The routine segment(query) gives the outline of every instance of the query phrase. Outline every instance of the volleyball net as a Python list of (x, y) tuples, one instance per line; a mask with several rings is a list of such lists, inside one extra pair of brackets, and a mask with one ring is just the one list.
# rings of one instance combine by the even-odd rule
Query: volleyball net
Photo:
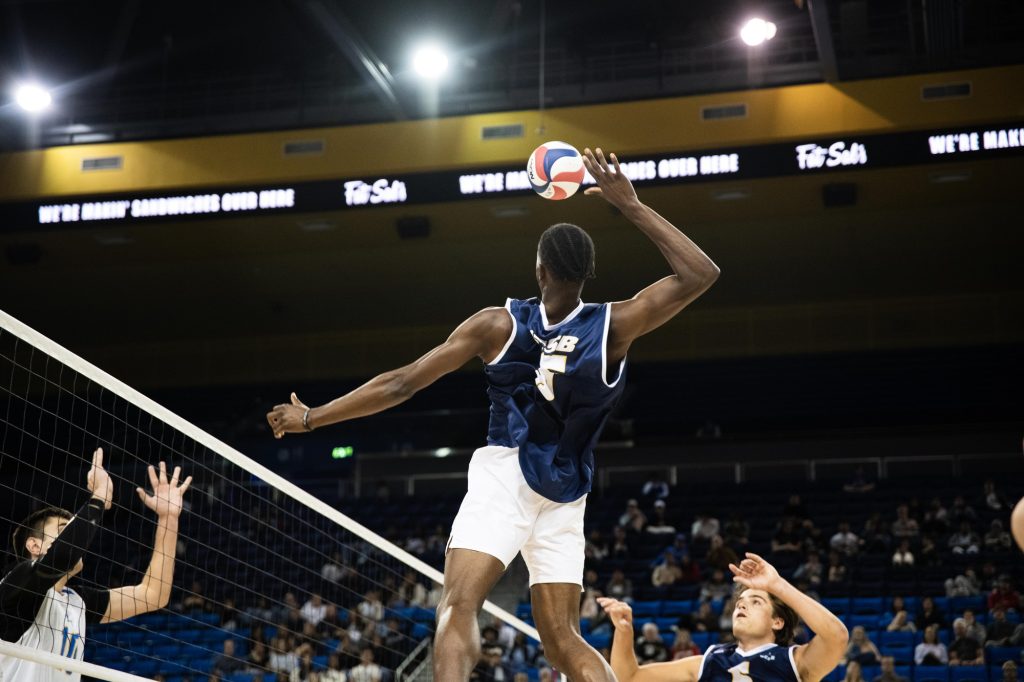
[[(427, 661), (442, 573), (311, 494), (4, 313), (0, 312), (0, 527), (6, 534), (0, 610), (0, 672), (42, 665), (111, 682), (158, 678), (172, 682), (211, 679), (249, 682), (288, 679), (294, 669), (301, 680), (316, 672), (378, 666), (381, 680), (430, 679)], [(89, 611), (84, 628), (70, 615), (61, 623), (42, 612), (69, 601), (68, 593), (49, 592), (37, 582), (19, 584), (26, 566), (46, 541), (54, 542), (47, 556), (82, 556), (83, 568), (68, 584)], [(74, 531), (82, 546), (71, 546), (70, 536), (47, 537), (62, 520), (60, 513), (25, 526), (35, 511), (50, 507), (100, 519), (91, 538)], [(109, 511), (90, 510), (89, 473), (98, 447), (114, 490)], [(169, 479), (180, 466), (179, 482), (192, 475), (178, 515), (158, 500), (161, 461)], [(485, 610), (532, 639), (538, 635), (530, 625), (488, 601)], [(42, 560), (27, 573), (43, 577)], [(164, 580), (173, 553), (172, 584)], [(46, 609), (25, 613), (46, 600)]]

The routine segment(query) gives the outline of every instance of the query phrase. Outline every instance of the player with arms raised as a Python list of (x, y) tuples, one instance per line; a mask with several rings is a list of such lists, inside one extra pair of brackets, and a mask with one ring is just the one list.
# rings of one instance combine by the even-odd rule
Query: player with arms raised
[[(13, 537), (15, 554), (21, 559), (0, 582), (0, 639), (79, 661), (83, 660), (87, 623), (105, 623), (122, 620), (167, 606), (171, 593), (178, 531), (183, 495), (191, 483), (191, 476), (179, 485), (180, 467), (176, 467), (169, 481), (164, 461), (159, 463), (159, 475), (152, 465), (148, 469), (152, 493), (148, 495), (141, 487), (136, 490), (145, 506), (156, 513), (158, 517), (153, 555), (140, 584), (107, 590), (68, 585), (69, 580), (83, 570), (85, 553), (97, 530), (104, 511), (112, 507), (113, 484), (103, 465), (103, 451), (96, 449), (86, 483), (93, 496), (74, 514), (53, 506), (34, 512), (16, 530)], [(0, 655), (0, 680), (24, 682), (77, 682), (82, 676), (16, 657)]]
[[(780, 576), (774, 567), (756, 554), (748, 553), (739, 566), (730, 564), (738, 588), (733, 615), (733, 633), (736, 643), (711, 645), (703, 655), (692, 656), (671, 662), (639, 666), (634, 651), (634, 637), (631, 608), (625, 603), (606, 598), (599, 598), (615, 629), (611, 657), (612, 668), (619, 682), (818, 682), (836, 667), (846, 652), (848, 633), (844, 623), (820, 604), (798, 590)], [(793, 631), (801, 618), (816, 635), (807, 645), (792, 645)]]
[(476, 451), (470, 464), (468, 492), (452, 527), (435, 642), (434, 679), (452, 682), (467, 680), (481, 653), (477, 616), (485, 598), (519, 551), (529, 567), (533, 614), (549, 661), (576, 682), (615, 680), (607, 663), (579, 635), (579, 604), (584, 558), (583, 516), (594, 468), (593, 451), (605, 422), (623, 391), (626, 355), (633, 341), (666, 323), (711, 286), (720, 270), (690, 239), (640, 201), (613, 154), (608, 163), (600, 149), (584, 152), (584, 164), (598, 184), (585, 194), (603, 196), (658, 247), (673, 272), (628, 300), (607, 304), (584, 304), (580, 297), (585, 280), (594, 276), (594, 246), (587, 233), (575, 225), (557, 224), (541, 235), (535, 270), (541, 298), (507, 301), (504, 308), (487, 308), (470, 317), (442, 344), (408, 366), (382, 374), (348, 394), (320, 407), (308, 408), (292, 393), (292, 404), (276, 406), (266, 417), (276, 437), (380, 412), (397, 404), (476, 357), (484, 361), (491, 407), (487, 446)]

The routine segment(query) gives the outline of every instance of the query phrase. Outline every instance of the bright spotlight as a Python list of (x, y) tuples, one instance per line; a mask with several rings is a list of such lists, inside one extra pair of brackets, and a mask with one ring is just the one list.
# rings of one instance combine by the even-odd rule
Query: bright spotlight
[(424, 78), (433, 79), (439, 78), (447, 71), (449, 63), (448, 57), (442, 49), (435, 45), (427, 45), (416, 50), (413, 57), (413, 67), (416, 73)]
[(744, 43), (750, 46), (757, 46), (772, 38), (776, 35), (777, 29), (775, 24), (760, 18), (752, 18), (742, 28), (740, 32), (740, 36)]
[(28, 112), (38, 112), (48, 108), (52, 101), (52, 98), (49, 92), (40, 86), (35, 84), (23, 84), (18, 86), (15, 92), (15, 98), (17, 102), (22, 109)]

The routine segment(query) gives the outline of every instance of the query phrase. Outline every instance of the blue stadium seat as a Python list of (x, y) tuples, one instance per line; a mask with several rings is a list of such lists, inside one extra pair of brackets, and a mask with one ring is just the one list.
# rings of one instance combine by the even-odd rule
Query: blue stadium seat
[(894, 673), (897, 675), (909, 681), (912, 677), (912, 672), (913, 666), (909, 665), (894, 665)]
[(226, 677), (227, 682), (253, 682), (254, 678), (254, 674), (247, 672), (238, 672), (231, 674), (227, 679)]
[(1021, 648), (1017, 647), (997, 646), (990, 646), (985, 649), (987, 662), (994, 665), (1001, 665), (1006, 661), (1011, 660), (1017, 663), (1021, 663)]
[(717, 633), (697, 632), (691, 633), (691, 638), (696, 645), (700, 648), (702, 652), (707, 650), (710, 645), (718, 641)]
[(965, 681), (984, 682), (988, 682), (988, 672), (987, 667), (983, 665), (977, 666), (953, 666), (949, 667), (951, 682), (961, 682)]
[(435, 618), (435, 611), (436, 610), (422, 607), (416, 607), (413, 616), (413, 620), (420, 622), (434, 622)]
[(410, 634), (411, 638), (417, 641), (421, 640), (430, 635), (430, 627), (425, 623), (417, 623), (413, 628)]
[(845, 678), (846, 670), (846, 665), (839, 665), (823, 678), (823, 682), (841, 682)]
[(879, 597), (854, 597), (851, 601), (851, 606), (850, 611), (854, 614), (868, 614), (877, 615), (882, 613), (885, 609), (883, 602), (883, 598)]
[(168, 660), (176, 658), (180, 654), (181, 646), (177, 643), (167, 643), (165, 642), (153, 647), (153, 655), (157, 658), (163, 660)]
[(673, 627), (677, 622), (678, 618), (668, 617), (661, 617), (653, 619), (660, 632), (664, 635), (665, 632), (671, 632)]
[(515, 613), (516, 617), (521, 619), (533, 616), (532, 615), (532, 605), (529, 603), (520, 603), (517, 607)]
[(862, 677), (867, 681), (873, 680), (880, 675), (881, 670), (879, 665), (875, 665), (873, 666), (864, 666), (862, 669)]
[(846, 597), (827, 597), (822, 599), (821, 600), (821, 604), (832, 613), (840, 617), (846, 615), (850, 610), (850, 598)]
[(949, 666), (916, 666), (914, 670), (913, 682), (949, 682)]
[(599, 650), (609, 646), (611, 641), (611, 635), (605, 634), (592, 634), (585, 639), (593, 647)]
[(313, 664), (316, 669), (320, 670), (324, 670), (327, 668), (329, 659), (327, 655), (320, 656), (313, 657)]
[(878, 626), (879, 620), (877, 615), (857, 614), (852, 614), (847, 616), (843, 619), (849, 628), (860, 626), (865, 628), (867, 630), (873, 630)]
[[(912, 645), (881, 645), (880, 650), (883, 656), (892, 656), (897, 664), (907, 664), (913, 662), (914, 651)], [(898, 634), (896, 633), (888, 633), (891, 634)], [(910, 633), (904, 633), (909, 635)]]
[(633, 604), (632, 607), (634, 618), (652, 618), (658, 616), (661, 610), (662, 605), (662, 601), (638, 601)]
[(668, 632), (663, 632), (661, 635), (664, 643), (666, 647), (670, 649), (674, 644), (676, 638), (676, 634), (673, 630)]
[(882, 631), (880, 637), (879, 646), (883, 647), (890, 646), (899, 646), (914, 647), (914, 632), (894, 632)]
[(691, 613), (695, 610), (692, 600), (667, 600), (662, 603), (661, 615), (673, 615), (678, 616)]
[(161, 670), (161, 662), (150, 659), (141, 659), (133, 662), (129, 667), (130, 672), (136, 675), (144, 677), (152, 677)]
[(986, 595), (978, 595), (976, 596), (963, 596), (950, 598), (949, 603), (949, 612), (951, 616), (961, 616), (965, 610), (970, 609), (977, 614), (985, 613), (987, 610)]

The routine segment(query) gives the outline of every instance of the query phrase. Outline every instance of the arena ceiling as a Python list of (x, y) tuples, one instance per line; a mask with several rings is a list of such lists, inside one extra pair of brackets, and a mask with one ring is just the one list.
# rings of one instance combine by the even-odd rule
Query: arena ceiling
[[(149, 0), (78, 2), (67, 0), (0, 0), (0, 74), (5, 86), (31, 76), (53, 87), (57, 104), (48, 116), (30, 123), (7, 101), (0, 100), (0, 148), (175, 136), (339, 124), (538, 107), (542, 71), (545, 106), (679, 95), (826, 80), (835, 81), (1021, 62), (1024, 57), (1024, 5), (1016, 0), (904, 0), (765, 0), (647, 1), (625, 5), (617, 0), (567, 0), (545, 3), (543, 69), (540, 48), (542, 0), (454, 0), (426, 3), (388, 1), (358, 3), (335, 0), (273, 0), (258, 3)], [(452, 71), (432, 97), (408, 70), (411, 48), (424, 38), (442, 41), (452, 50)], [(771, 18), (780, 27), (776, 39), (753, 51), (736, 38), (739, 25), (754, 13)]]

